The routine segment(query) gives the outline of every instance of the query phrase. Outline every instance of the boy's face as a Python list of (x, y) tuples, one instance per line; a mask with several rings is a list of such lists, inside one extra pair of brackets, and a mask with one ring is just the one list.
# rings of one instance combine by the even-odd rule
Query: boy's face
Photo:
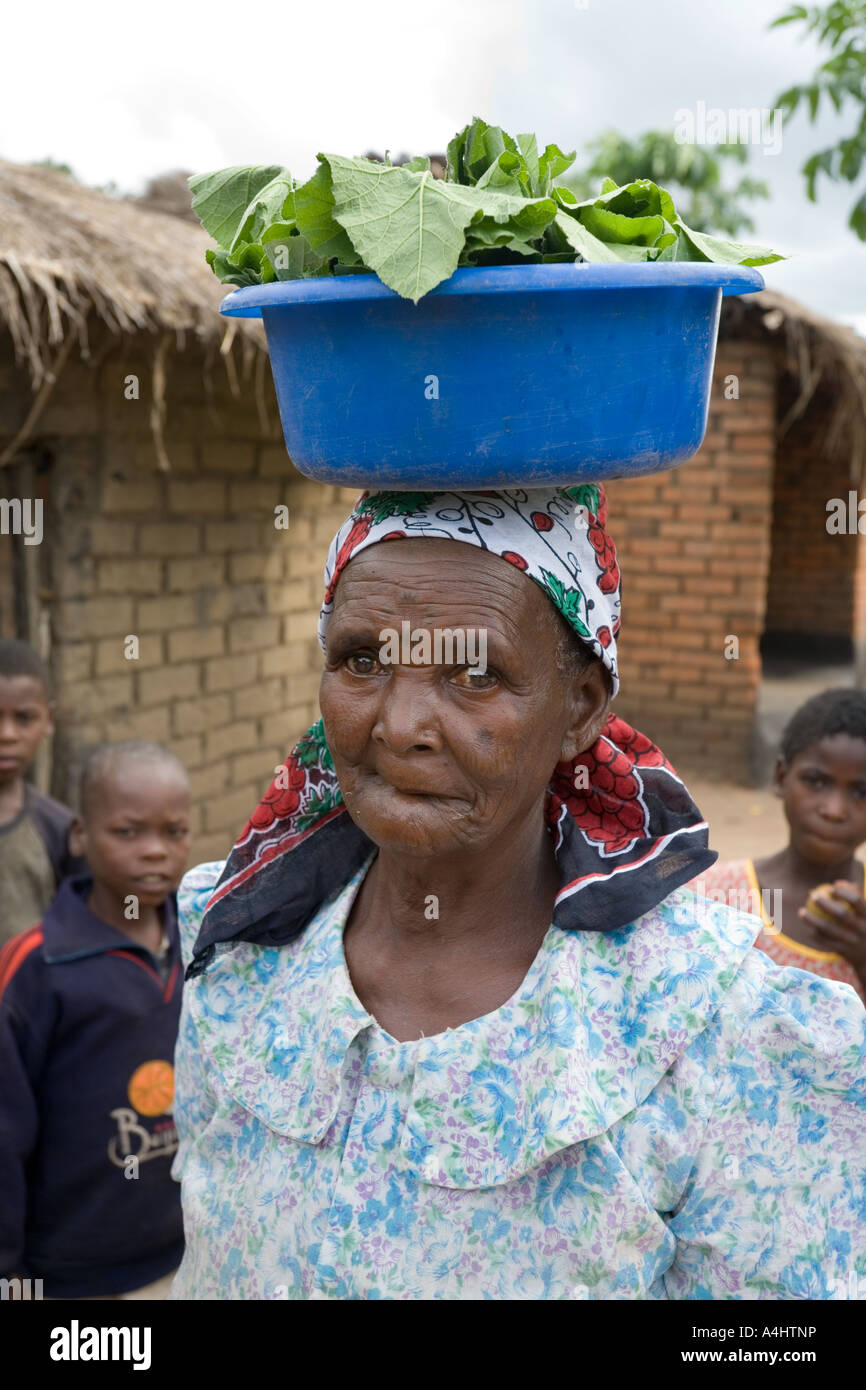
[(820, 740), (798, 754), (787, 769), (780, 758), (776, 770), (776, 793), (784, 799), (784, 807), (794, 845), (808, 859), (817, 864), (836, 865), (853, 854), (866, 839), (866, 742), (845, 734), (837, 734)]
[(48, 700), (43, 686), (37, 678), (27, 675), (0, 676), (0, 787), (8, 786), (22, 776), (32, 762), (42, 738), (53, 732), (53, 705)]
[(189, 786), (174, 767), (135, 760), (121, 761), (105, 773), (98, 786), (93, 789), (92, 804), (85, 819), (76, 818), (70, 834), (70, 849), (87, 858), (95, 881), (114, 892), (120, 898), (135, 896), (142, 907), (156, 907), (175, 889), (183, 873), (189, 852)]

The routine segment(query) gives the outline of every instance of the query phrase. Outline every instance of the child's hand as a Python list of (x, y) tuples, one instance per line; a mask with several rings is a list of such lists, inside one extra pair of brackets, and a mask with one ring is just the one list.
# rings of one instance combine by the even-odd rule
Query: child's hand
[(866, 976), (866, 900), (858, 887), (850, 881), (838, 880), (832, 884), (833, 891), (832, 896), (827, 892), (816, 894), (814, 900), (825, 911), (835, 919), (832, 924), (817, 916), (806, 907), (800, 908), (798, 915), (815, 929), (823, 947), (844, 957), (861, 976)]

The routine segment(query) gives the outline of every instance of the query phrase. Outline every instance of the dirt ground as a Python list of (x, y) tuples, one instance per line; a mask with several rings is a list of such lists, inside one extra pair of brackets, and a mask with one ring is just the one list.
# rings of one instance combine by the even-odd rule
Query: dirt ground
[(787, 846), (789, 834), (781, 800), (776, 797), (770, 788), (751, 788), (692, 777), (678, 769), (693, 799), (709, 824), (709, 847), (718, 851), (720, 859), (748, 857), (759, 858)]

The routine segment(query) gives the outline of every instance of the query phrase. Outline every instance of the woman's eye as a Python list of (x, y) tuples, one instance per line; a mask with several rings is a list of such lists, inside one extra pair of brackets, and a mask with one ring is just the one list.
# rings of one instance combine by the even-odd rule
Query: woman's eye
[(345, 663), (347, 668), (351, 674), (364, 675), (371, 674), (374, 668), (379, 666), (378, 658), (371, 654), (359, 653), (353, 653), (347, 657)]
[(496, 682), (497, 676), (489, 669), (480, 670), (476, 667), (468, 666), (461, 669), (455, 677), (455, 681), (461, 688), (478, 690), (487, 689)]

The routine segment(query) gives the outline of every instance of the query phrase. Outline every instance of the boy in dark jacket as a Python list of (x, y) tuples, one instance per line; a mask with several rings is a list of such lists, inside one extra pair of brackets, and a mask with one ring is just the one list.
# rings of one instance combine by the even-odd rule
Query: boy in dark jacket
[(44, 1297), (123, 1297), (162, 1278), (177, 1267), (184, 1247), (179, 1192), (169, 1173), (177, 1138), (172, 1119), (174, 1050), (181, 1003), (182, 981), (174, 890), (184, 870), (189, 848), (189, 784), (179, 759), (158, 745), (134, 742), (105, 746), (89, 758), (82, 777), (81, 818), (74, 821), (70, 839), (73, 852), (86, 856), (91, 874), (67, 878), (41, 923), (9, 941), (0, 953), (0, 1276), (41, 1279)]
[(68, 839), (73, 817), (70, 809), (37, 790), (23, 778), (43, 739), (53, 731), (54, 704), (51, 698), (48, 671), (38, 654), (25, 642), (0, 638), (0, 944), (39, 921), (65, 875), (84, 872), (87, 866), (72, 856)]

